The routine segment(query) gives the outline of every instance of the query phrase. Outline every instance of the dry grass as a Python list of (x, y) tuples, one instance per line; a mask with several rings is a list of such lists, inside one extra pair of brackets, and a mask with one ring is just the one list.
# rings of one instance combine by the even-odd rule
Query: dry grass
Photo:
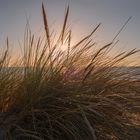
[[(57, 40), (50, 35), (49, 27), (44, 7), (42, 4), (43, 17), (46, 36), (45, 40), (39, 38), (36, 40), (34, 35), (32, 35), (28, 27), (25, 33), (24, 43), (23, 47), (24, 51), (23, 57), (12, 66), (18, 65), (18, 68), (11, 68), (9, 52), (9, 42), (7, 38), (7, 49), (0, 57), (0, 139), (9, 140), (22, 140), (26, 139), (35, 140), (95, 140), (138, 140), (139, 138), (140, 126), (133, 123), (132, 119), (137, 117), (133, 114), (139, 115), (140, 109), (140, 100), (139, 91), (140, 79), (136, 78), (135, 72), (132, 76), (131, 72), (121, 71), (124, 60), (130, 59), (130, 56), (138, 52), (138, 50), (134, 49), (129, 52), (125, 52), (118, 54), (110, 59), (108, 55), (115, 42), (108, 43), (101, 48), (95, 49), (96, 44), (91, 37), (100, 26), (100, 24), (96, 26), (94, 30), (88, 35), (79, 41), (73, 46), (71, 46), (72, 35), (68, 24), (69, 6), (67, 9), (61, 33)], [(60, 50), (63, 44), (67, 45), (68, 49), (64, 51)]]

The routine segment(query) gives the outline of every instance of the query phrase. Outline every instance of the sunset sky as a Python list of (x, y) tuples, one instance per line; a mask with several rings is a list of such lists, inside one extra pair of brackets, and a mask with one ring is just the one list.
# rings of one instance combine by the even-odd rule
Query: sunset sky
[(28, 18), (30, 23), (31, 29), (34, 33), (40, 34), (43, 30), (43, 23), (41, 13), (41, 4), (43, 1), (49, 18), (49, 23), (50, 27), (58, 28), (59, 29), (64, 16), (64, 12), (68, 3), (70, 6), (70, 25), (71, 23), (75, 32), (74, 36), (75, 40), (82, 36), (87, 34), (101, 21), (102, 25), (95, 37), (100, 43), (110, 41), (128, 18), (131, 16), (133, 16), (132, 20), (128, 23), (126, 27), (118, 38), (120, 40), (120, 44), (117, 46), (123, 50), (127, 49), (128, 50), (135, 48), (140, 49), (140, 0), (0, 0), (0, 40), (2, 45), (7, 36), (11, 39), (12, 44), (16, 46), (19, 39), (22, 39), (27, 19)]

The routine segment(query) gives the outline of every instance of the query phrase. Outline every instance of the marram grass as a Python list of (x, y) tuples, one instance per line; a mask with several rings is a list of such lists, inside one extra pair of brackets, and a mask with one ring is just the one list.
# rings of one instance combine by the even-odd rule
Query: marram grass
[[(96, 44), (93, 40), (92, 36), (100, 26), (100, 24), (96, 26), (94, 30), (88, 35), (79, 41), (75, 45), (71, 45), (72, 35), (72, 31), (69, 27), (68, 23), (69, 7), (67, 9), (61, 33), (58, 39), (54, 39), (49, 27), (44, 7), (42, 4), (42, 11), (44, 23), (44, 27), (46, 35), (46, 39), (40, 38), (36, 39), (35, 35), (32, 35), (28, 27), (25, 33), (23, 48), (24, 52), (23, 56), (12, 64), (9, 50), (9, 42), (7, 38), (7, 50), (1, 54), (0, 59), (0, 139), (3, 140), (138, 140), (140, 136), (139, 124), (134, 123), (137, 118), (131, 118), (131, 114), (139, 115), (140, 107), (140, 98), (139, 94), (140, 88), (140, 82), (135, 73), (131, 73), (132, 70), (124, 71), (122, 65), (125, 65), (125, 62), (130, 60), (130, 56), (138, 52), (138, 50), (134, 49), (128, 52), (124, 52), (117, 54), (111, 58), (108, 54), (115, 45), (115, 40), (106, 44), (101, 48), (95, 49)], [(68, 48), (63, 52), (60, 47), (64, 45)]]

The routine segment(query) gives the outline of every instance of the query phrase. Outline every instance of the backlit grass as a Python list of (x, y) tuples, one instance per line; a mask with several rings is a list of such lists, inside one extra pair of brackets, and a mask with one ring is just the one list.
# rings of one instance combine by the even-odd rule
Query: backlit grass
[[(7, 47), (0, 57), (0, 139), (5, 140), (63, 140), (133, 140), (137, 140), (140, 136), (138, 136), (140, 131), (139, 126), (132, 121), (133, 117), (129, 114), (139, 114), (140, 100), (139, 92), (140, 90), (140, 80), (135, 72), (132, 74), (133, 69), (128, 71), (124, 71), (122, 66), (125, 65), (126, 60), (129, 61), (132, 55), (138, 52), (138, 50), (134, 49), (128, 52), (123, 52), (110, 57), (111, 50), (115, 45), (115, 39), (98, 49), (93, 39), (92, 35), (97, 31), (101, 24), (98, 24), (89, 35), (78, 41), (75, 45), (71, 45), (72, 37), (72, 31), (69, 27), (68, 23), (69, 7), (67, 9), (62, 27), (62, 31), (57, 39), (54, 39), (49, 27), (44, 7), (42, 4), (42, 12), (44, 24), (45, 38), (36, 38), (36, 36), (32, 34), (28, 26), (25, 33), (23, 48), (24, 52), (22, 56), (12, 64), (10, 62), (9, 41), (7, 38)], [(61, 46), (66, 45), (67, 47), (66, 51), (62, 51)]]

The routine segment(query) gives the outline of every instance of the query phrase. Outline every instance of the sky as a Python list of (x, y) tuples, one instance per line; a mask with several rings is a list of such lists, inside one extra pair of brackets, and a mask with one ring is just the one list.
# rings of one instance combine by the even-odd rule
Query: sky
[(30, 23), (30, 27), (33, 33), (38, 34), (42, 34), (43, 24), (41, 12), (41, 5), (43, 1), (47, 12), (49, 20), (49, 26), (54, 28), (59, 29), (64, 17), (64, 13), (68, 4), (70, 5), (70, 24), (72, 24), (73, 29), (75, 32), (73, 35), (75, 40), (77, 40), (84, 35), (86, 35), (101, 21), (102, 25), (98, 32), (95, 36), (99, 43), (109, 42), (113, 38), (124, 23), (131, 15), (132, 17), (131, 21), (127, 25), (118, 38), (120, 41), (118, 46), (118, 50), (129, 50), (133, 48), (140, 49), (140, 0), (0, 0), (0, 39), (1, 43), (0, 47), (2, 47), (4, 43), (7, 35), (11, 41), (11, 46), (16, 48), (18, 43), (17, 42), (23, 38), (24, 31), (26, 23), (28, 17)]

